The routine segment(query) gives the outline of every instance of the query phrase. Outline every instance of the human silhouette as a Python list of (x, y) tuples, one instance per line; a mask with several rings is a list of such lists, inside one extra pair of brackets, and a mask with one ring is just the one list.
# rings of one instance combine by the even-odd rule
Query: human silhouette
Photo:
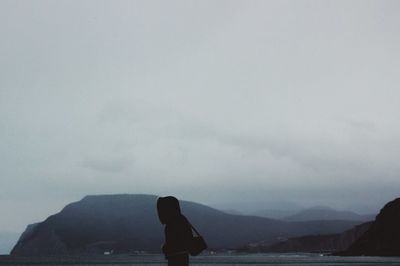
[(181, 213), (179, 202), (177, 198), (170, 196), (157, 198), (157, 209), (160, 222), (165, 225), (165, 242), (162, 247), (162, 251), (168, 261), (168, 266), (185, 266), (189, 265), (189, 248), (190, 242), (193, 238), (191, 226), (187, 219)]

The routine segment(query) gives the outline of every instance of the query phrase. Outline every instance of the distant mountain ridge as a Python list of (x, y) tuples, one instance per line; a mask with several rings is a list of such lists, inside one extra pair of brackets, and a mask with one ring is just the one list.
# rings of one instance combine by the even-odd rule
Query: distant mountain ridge
[(314, 207), (302, 210), (295, 214), (284, 218), (284, 220), (289, 221), (301, 221), (324, 220), (347, 220), (364, 222), (373, 220), (375, 217), (375, 215), (360, 215), (356, 213), (350, 211), (346, 211), (336, 210), (335, 209), (323, 206)]
[(368, 222), (356, 226), (340, 234), (318, 235), (309, 235), (291, 238), (280, 241), (274, 244), (256, 243), (251, 243), (242, 248), (243, 251), (252, 252), (275, 252), (279, 253), (286, 252), (296, 252), (319, 253), (331, 253), (345, 250), (355, 242), (362, 234), (368, 230), (372, 222)]
[(239, 213), (245, 215), (255, 216), (259, 216), (272, 219), (282, 219), (287, 216), (295, 214), (305, 208), (295, 203), (287, 201), (257, 201), (255, 202), (245, 202), (229, 203), (212, 205), (217, 209), (222, 210), (228, 213), (235, 214)]
[(236, 214), (251, 215), (274, 219), (290, 221), (302, 221), (325, 220), (343, 220), (358, 221), (363, 222), (370, 221), (375, 219), (376, 214), (359, 214), (355, 212), (351, 211), (343, 210), (338, 210), (330, 207), (324, 206), (316, 206), (308, 208), (301, 207), (297, 205), (293, 204), (286, 203), (282, 205), (277, 205), (272, 208), (265, 208), (254, 211), (247, 211), (239, 210), (230, 205), (231, 209), (221, 208), (216, 208), (231, 214)]
[[(122, 194), (118, 195), (109, 195), (87, 196), (80, 201), (69, 204), (60, 212), (49, 217), (43, 222), (29, 226), (13, 249), (11, 254), (28, 256), (37, 255), (90, 254), (100, 254), (107, 250), (113, 250), (117, 253), (124, 253), (139, 250), (151, 252), (159, 252), (159, 248), (164, 239), (162, 226), (159, 222), (156, 211), (156, 204), (157, 196), (151, 195)], [(338, 233), (348, 229), (355, 225), (355, 221), (323, 221), (301, 222), (287, 222), (259, 217), (228, 214), (198, 203), (181, 201), (182, 211), (203, 235), (211, 249), (233, 249), (251, 242), (260, 241), (274, 242), (278, 239), (299, 236), (309, 234), (327, 234)]]

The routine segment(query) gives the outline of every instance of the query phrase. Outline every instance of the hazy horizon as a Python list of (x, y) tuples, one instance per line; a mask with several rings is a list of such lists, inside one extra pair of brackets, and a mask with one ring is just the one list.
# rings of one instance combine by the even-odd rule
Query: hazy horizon
[(374, 212), (399, 195), (400, 151), (400, 32), (399, 1), (210, 1), (107, 1), (103, 0), (63, 1), (40, 0), (36, 1), (2, 0), (0, 4), (1, 59), (0, 64), (0, 181), (0, 231), (22, 232), (27, 224), (43, 220), (70, 202), (79, 200), (86, 195), (128, 193), (168, 195), (209, 205), (265, 203), (266, 207), (284, 202), (306, 207), (325, 205), (339, 209), (356, 211), (362, 214)]

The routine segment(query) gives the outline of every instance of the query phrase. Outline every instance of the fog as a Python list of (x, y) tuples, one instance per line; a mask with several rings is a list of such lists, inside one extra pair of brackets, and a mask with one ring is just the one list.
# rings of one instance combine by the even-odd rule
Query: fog
[(22, 231), (28, 223), (37, 222), (58, 211), (66, 204), (90, 194), (132, 193), (170, 195), (215, 206), (226, 204), (245, 206), (253, 202), (268, 208), (274, 202), (288, 202), (304, 206), (324, 205), (366, 213), (375, 212), (386, 202), (399, 196), (400, 150), (400, 32), (399, 1), (116, 1), (28, 1), (2, 0), (0, 4), (0, 182), (0, 231)]

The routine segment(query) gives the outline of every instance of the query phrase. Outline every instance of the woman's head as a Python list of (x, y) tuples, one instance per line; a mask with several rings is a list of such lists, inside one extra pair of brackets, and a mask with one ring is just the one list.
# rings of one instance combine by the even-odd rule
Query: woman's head
[(172, 196), (168, 196), (166, 197), (159, 197), (157, 201), (157, 207), (158, 215), (159, 219), (162, 224), (167, 224), (174, 221), (175, 220), (180, 217), (181, 213), (181, 212), (178, 199)]

